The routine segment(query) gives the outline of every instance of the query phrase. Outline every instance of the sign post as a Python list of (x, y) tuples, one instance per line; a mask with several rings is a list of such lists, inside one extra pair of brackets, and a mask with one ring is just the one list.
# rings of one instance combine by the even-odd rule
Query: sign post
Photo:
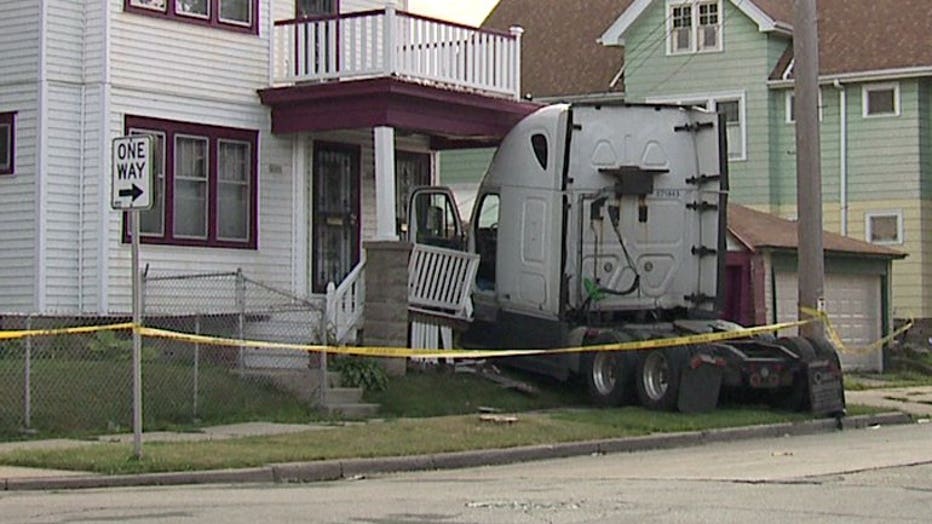
[(133, 410), (134, 456), (138, 459), (142, 459), (142, 389), (141, 366), (141, 336), (139, 331), (142, 315), (141, 278), (139, 261), (140, 209), (150, 209), (153, 202), (153, 183), (152, 162), (157, 157), (153, 153), (153, 137), (144, 135), (134, 135), (114, 139), (112, 149), (112, 168), (111, 205), (112, 209), (125, 211), (128, 219), (131, 238), (133, 347), (132, 362), (133, 388)]

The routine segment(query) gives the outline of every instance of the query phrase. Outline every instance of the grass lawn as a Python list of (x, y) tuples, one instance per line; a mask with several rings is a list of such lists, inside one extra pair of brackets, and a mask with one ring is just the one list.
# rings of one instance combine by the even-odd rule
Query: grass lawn
[[(361, 457), (395, 456), (544, 444), (684, 431), (801, 421), (811, 418), (809, 414), (782, 412), (763, 407), (726, 405), (710, 413), (686, 414), (655, 412), (635, 407), (604, 409), (580, 407), (584, 402), (575, 389), (545, 381), (532, 382), (542, 390), (538, 396), (526, 396), (471, 375), (428, 372), (415, 373), (393, 380), (386, 391), (366, 394), (369, 400), (382, 402), (384, 419), (361, 424), (340, 425), (296, 434), (217, 441), (174, 443), (146, 443), (142, 461), (133, 460), (131, 445), (108, 443), (74, 449), (19, 452), (0, 454), (0, 464), (86, 471), (107, 474), (117, 474), (255, 467), (273, 463)], [(481, 406), (516, 414), (518, 421), (510, 425), (480, 421), (476, 411)], [(848, 411), (852, 414), (877, 412), (856, 407)]]
[(133, 460), (131, 445), (105, 444), (65, 450), (17, 452), (0, 455), (0, 463), (9, 465), (90, 471), (105, 474), (180, 471), (253, 467), (274, 463), (358, 457), (395, 456), (565, 442), (669, 432), (805, 420), (808, 415), (760, 411), (756, 409), (725, 409), (703, 415), (684, 415), (650, 412), (636, 407), (606, 410), (590, 409), (518, 414), (518, 421), (511, 424), (481, 422), (476, 414), (414, 419), (395, 419), (278, 436), (192, 443), (152, 443), (145, 446), (143, 460)]
[[(143, 380), (144, 426), (146, 430), (181, 429), (199, 424), (215, 424), (240, 421), (263, 420), (283, 422), (307, 422), (314, 412), (291, 396), (280, 392), (260, 380), (239, 378), (227, 369), (211, 365), (201, 365), (198, 378), (197, 411), (194, 406), (194, 382), (191, 364), (152, 361), (143, 363)], [(78, 436), (130, 430), (132, 417), (131, 366), (130, 361), (49, 359), (33, 361), (31, 372), (31, 426), (38, 431), (37, 437), (64, 436)], [(20, 359), (0, 359), (0, 398), (6, 399), (0, 407), (0, 439), (21, 438), (20, 430), (23, 426), (24, 364)]]

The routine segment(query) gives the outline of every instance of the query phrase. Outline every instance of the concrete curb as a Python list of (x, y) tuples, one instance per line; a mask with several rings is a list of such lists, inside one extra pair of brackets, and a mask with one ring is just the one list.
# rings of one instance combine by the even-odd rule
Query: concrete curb
[(847, 417), (839, 422), (833, 419), (713, 430), (662, 434), (623, 438), (499, 449), (466, 451), (402, 457), (330, 460), (308, 462), (276, 464), (264, 467), (246, 469), (107, 476), (98, 475), (44, 478), (20, 478), (0, 479), (0, 491), (112, 488), (117, 487), (201, 484), (264, 483), (302, 483), (357, 478), (372, 474), (477, 467), (578, 456), (666, 449), (756, 438), (808, 435), (850, 429), (860, 429), (877, 425), (894, 425), (912, 423), (912, 418), (905, 413), (892, 412), (873, 415)]

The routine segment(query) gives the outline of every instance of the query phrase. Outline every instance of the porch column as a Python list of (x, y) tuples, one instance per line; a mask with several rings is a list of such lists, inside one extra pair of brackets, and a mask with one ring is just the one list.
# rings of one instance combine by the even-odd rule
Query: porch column
[(396, 233), (396, 205), (395, 146), (394, 131), (392, 127), (381, 126), (374, 128), (376, 205), (377, 223), (375, 241), (397, 241), (398, 237)]

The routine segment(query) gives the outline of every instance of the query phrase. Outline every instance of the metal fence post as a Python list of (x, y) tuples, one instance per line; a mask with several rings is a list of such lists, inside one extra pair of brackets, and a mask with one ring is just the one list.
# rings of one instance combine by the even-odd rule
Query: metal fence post
[[(193, 378), (193, 417), (196, 423), (198, 417), (198, 404), (199, 382), (199, 361), (200, 345), (197, 341), (194, 345)], [(195, 335), (201, 335), (201, 314), (197, 313), (195, 317)]]
[[(322, 314), (321, 329), (322, 345), (328, 346), (336, 341), (331, 339), (331, 329), (336, 330), (337, 321), (336, 314), (337, 308), (336, 289), (334, 283), (330, 282), (327, 287), (325, 309)], [(329, 386), (328, 376), (328, 353), (324, 350), (320, 355), (320, 386), (319, 390), (321, 407), (326, 409), (327, 398), (327, 394)]]
[[(242, 269), (238, 268), (236, 272), (236, 307), (238, 314), (237, 336), (240, 341), (244, 340), (246, 298), (245, 281)], [(239, 347), (238, 356), (238, 366), (241, 372), (244, 368), (244, 345), (241, 343)]]
[[(32, 348), (32, 337), (28, 336), (25, 340), (25, 355), (24, 378), (24, 430), (31, 430), (31, 370)], [(31, 332), (32, 326), (32, 314), (26, 316), (26, 330)]]

